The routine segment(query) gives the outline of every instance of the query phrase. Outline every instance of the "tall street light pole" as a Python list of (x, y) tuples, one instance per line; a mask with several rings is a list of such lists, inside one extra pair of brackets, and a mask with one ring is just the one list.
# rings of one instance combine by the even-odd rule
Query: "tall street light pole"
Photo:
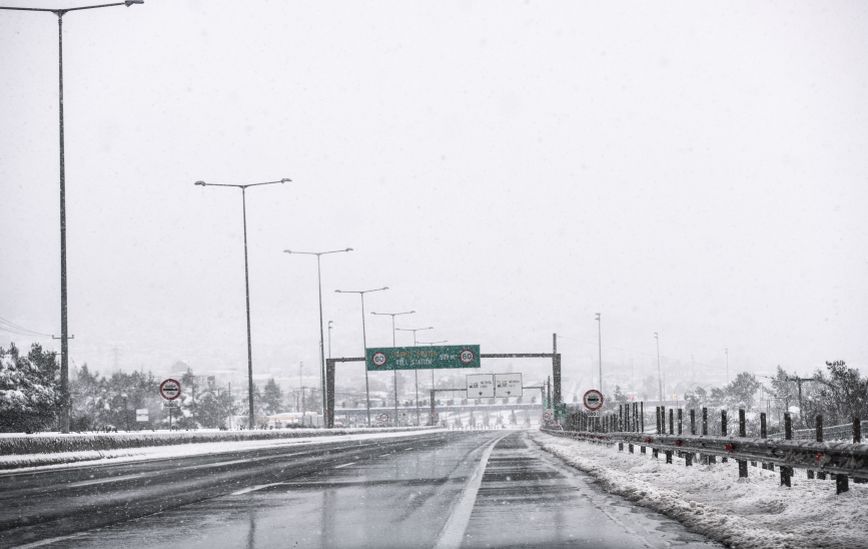
[[(372, 315), (391, 316), (392, 326), (392, 346), (396, 348), (396, 333), (395, 316), (414, 314), (415, 310), (410, 311), (396, 312), (392, 313), (380, 312), (371, 312)], [(393, 369), (394, 379), (394, 399), (395, 403), (394, 407), (395, 411), (394, 425), (398, 427), (398, 373), (397, 369)]]
[(658, 332), (654, 332), (654, 337), (656, 342), (657, 354), (658, 376), (659, 395), (660, 405), (663, 405), (663, 393), (662, 376), (660, 362), (659, 337)]
[(596, 318), (595, 318), (598, 323), (598, 355), (599, 359), (598, 363), (599, 373), (599, 389), (601, 393), (603, 393), (602, 366), (601, 336), (601, 313), (596, 313)]
[(332, 358), (331, 343), (332, 334), (333, 326), (333, 321), (329, 319), (327, 329), (328, 327), (328, 358)]
[(325, 381), (325, 354), (322, 297), (321, 268), (321, 256), (339, 253), (353, 252), (353, 248), (345, 248), (345, 249), (316, 252), (302, 251), (284, 250), (284, 253), (302, 255), (315, 256), (317, 261), (318, 296), (319, 302), (319, 324), (320, 340), (319, 344), (320, 358), (320, 386), (322, 397), (322, 405), (321, 410), (325, 421), (327, 403)]
[(83, 6), (61, 9), (0, 6), (0, 10), (18, 11), (48, 12), (57, 15), (58, 25), (58, 66), (59, 164), (60, 270), (61, 302), (61, 357), (60, 386), (61, 400), (60, 429), (62, 433), (69, 433), (70, 409), (71, 405), (69, 392), (68, 345), (69, 336), (68, 332), (66, 238), (65, 171), (64, 105), (63, 90), (63, 46), (62, 41), (63, 31), (62, 27), (63, 17), (67, 12), (118, 6), (124, 6), (129, 7), (135, 4), (143, 4), (145, 0), (128, 0), (123, 2)]
[[(420, 415), (418, 393), (418, 369), (414, 369), (415, 385), (415, 395), (416, 417), (417, 421), (415, 425), (420, 426)], [(408, 331), (412, 332), (413, 336), (413, 343), (414, 347), (417, 346), (416, 332), (421, 331), (434, 329), (433, 325), (428, 327), (411, 329), (403, 328), (396, 328), (396, 330), (401, 331)]]
[[(363, 334), (363, 357), (367, 355), (366, 330), (365, 303), (364, 298), (365, 294), (375, 292), (388, 290), (390, 287), (381, 287), (381, 288), (362, 290), (335, 290), (336, 293), (352, 293), (360, 295), (361, 305), (362, 324)], [(365, 367), (365, 380), (366, 400), (367, 426), (371, 427), (370, 399), (368, 371), (366, 362)]]
[[(429, 341), (427, 342), (419, 341), (418, 344), (429, 345), (429, 346), (440, 345), (448, 343), (448, 340), (440, 340), (436, 341)], [(431, 368), (432, 390), (436, 389), (435, 378), (435, 370)]]
[(195, 182), (194, 184), (198, 186), (208, 186), (232, 188), (240, 188), (242, 193), (243, 231), (243, 241), (245, 280), (247, 341), (248, 375), (248, 398), (249, 406), (248, 413), (249, 415), (248, 426), (252, 430), (255, 426), (253, 384), (252, 348), (251, 333), (249, 282), (248, 251), (247, 236), (246, 209), (246, 192), (247, 188), (251, 187), (285, 183), (292, 181), (286, 177), (279, 180), (247, 184), (225, 184), (207, 183), (201, 180)]
[(728, 348), (724, 348), (725, 353), (726, 367), (725, 373), (726, 371), (726, 383), (728, 384), (730, 379), (729, 376), (729, 367), (728, 352)]

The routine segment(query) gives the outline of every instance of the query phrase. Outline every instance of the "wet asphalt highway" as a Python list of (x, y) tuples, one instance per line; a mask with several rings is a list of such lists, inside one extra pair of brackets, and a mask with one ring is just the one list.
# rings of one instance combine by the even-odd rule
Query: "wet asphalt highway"
[[(79, 488), (57, 488), (33, 502), (46, 515), (23, 524), (14, 522), (5, 506), (16, 498), (0, 494), (0, 546), (85, 547), (104, 548), (133, 547), (137, 549), (179, 547), (194, 549), (328, 547), (402, 548), (563, 547), (718, 547), (663, 516), (634, 506), (617, 497), (605, 494), (587, 477), (538, 449), (522, 431), (470, 431), (428, 434), (361, 445), (333, 444), (328, 455), (290, 455), (288, 450), (255, 456), (260, 460), (239, 468), (251, 456), (211, 458), (209, 463), (193, 464), (146, 485), (134, 465), (120, 467), (109, 476), (70, 480)], [(19, 478), (13, 490), (23, 495), (27, 480)], [(15, 509), (26, 514), (31, 505), (26, 498)], [(111, 478), (119, 479), (110, 483), (81, 484)], [(76, 509), (64, 515), (60, 509), (72, 505)], [(61, 482), (63, 472), (53, 473), (55, 482)], [(102, 520), (87, 523), (90, 514)], [(138, 465), (153, 470), (155, 463)], [(155, 496), (161, 491), (167, 492), (165, 499)], [(70, 535), (77, 528), (87, 530)]]

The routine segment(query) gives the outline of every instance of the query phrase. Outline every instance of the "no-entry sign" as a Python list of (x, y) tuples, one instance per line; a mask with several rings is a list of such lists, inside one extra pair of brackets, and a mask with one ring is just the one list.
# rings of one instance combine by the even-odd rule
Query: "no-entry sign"
[(593, 412), (598, 411), (603, 405), (604, 398), (600, 390), (592, 389), (585, 392), (583, 396), (583, 403), (586, 409)]
[(167, 400), (175, 400), (181, 395), (181, 384), (177, 380), (169, 378), (164, 380), (160, 385), (159, 388), (160, 395)]

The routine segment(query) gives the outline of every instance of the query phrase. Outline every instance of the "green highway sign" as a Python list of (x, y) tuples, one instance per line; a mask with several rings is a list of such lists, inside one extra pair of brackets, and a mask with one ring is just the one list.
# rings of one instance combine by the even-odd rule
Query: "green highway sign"
[(366, 365), (368, 371), (412, 370), (425, 369), (481, 368), (480, 359), (479, 345), (451, 345), (447, 346), (411, 347), (392, 347), (370, 348), (366, 349)]

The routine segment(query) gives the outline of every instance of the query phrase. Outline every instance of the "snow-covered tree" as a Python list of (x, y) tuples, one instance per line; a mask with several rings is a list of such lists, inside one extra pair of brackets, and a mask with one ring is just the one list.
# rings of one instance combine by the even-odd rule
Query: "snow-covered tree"
[(58, 372), (56, 353), (42, 350), (41, 345), (34, 343), (27, 356), (22, 356), (13, 342), (7, 350), (0, 348), (0, 431), (9, 432), (30, 432), (49, 429), (54, 425), (60, 400)]

